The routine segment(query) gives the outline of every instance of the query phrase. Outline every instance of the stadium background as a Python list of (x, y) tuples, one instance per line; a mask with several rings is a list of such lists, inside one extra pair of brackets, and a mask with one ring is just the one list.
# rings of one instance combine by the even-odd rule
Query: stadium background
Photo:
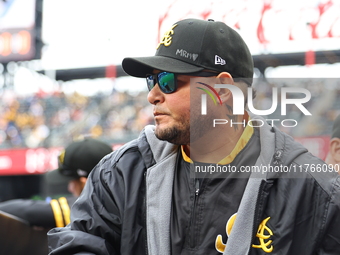
[[(34, 19), (25, 28), (23, 24), (15, 24), (14, 28), (6, 26), (10, 23), (11, 8), (14, 17), (22, 16), (30, 10), (23, 7), (23, 0), (0, 1), (0, 194), (0, 201), (16, 198), (27, 198), (35, 195), (42, 196), (42, 173), (57, 168), (57, 156), (63, 146), (78, 138), (90, 136), (109, 142), (115, 148), (136, 137), (144, 126), (153, 123), (152, 108), (146, 100), (147, 91), (143, 80), (125, 76), (120, 64), (123, 57), (153, 55), (160, 36), (172, 24), (178, 20), (191, 17), (220, 20), (235, 28), (246, 40), (254, 57), (256, 70), (254, 87), (257, 91), (255, 109), (268, 109), (271, 105), (272, 87), (302, 87), (311, 91), (312, 99), (304, 105), (313, 115), (306, 116), (297, 108), (293, 106), (288, 109), (286, 116), (282, 116), (279, 109), (266, 118), (279, 119), (294, 119), (300, 124), (293, 128), (279, 127), (302, 143), (314, 154), (323, 160), (328, 150), (328, 143), (333, 120), (340, 112), (340, 82), (339, 77), (340, 63), (340, 0), (291, 1), (284, 0), (200, 1), (178, 0), (156, 1), (152, 0), (119, 2), (104, 0), (97, 1), (63, 0), (24, 0), (33, 5)], [(32, 41), (24, 47), (25, 40), (14, 41), (21, 30), (30, 32)]]

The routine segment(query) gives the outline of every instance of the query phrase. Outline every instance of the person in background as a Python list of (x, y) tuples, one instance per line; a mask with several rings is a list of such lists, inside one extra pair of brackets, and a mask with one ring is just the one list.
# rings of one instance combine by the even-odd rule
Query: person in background
[(0, 203), (0, 211), (13, 215), (25, 221), (32, 226), (50, 229), (54, 227), (62, 227), (67, 225), (70, 221), (70, 209), (72, 205), (81, 193), (85, 185), (88, 176), (91, 171), (103, 157), (112, 152), (112, 147), (104, 142), (94, 139), (88, 138), (83, 140), (73, 142), (66, 147), (58, 157), (59, 168), (55, 170), (46, 173), (45, 178), (48, 186), (67, 182), (69, 192), (74, 196), (61, 197), (53, 199), (45, 199), (47, 201), (26, 199), (16, 199), (10, 200)]
[[(331, 165), (335, 170), (339, 170), (339, 166), (340, 160), (340, 115), (334, 120), (333, 125), (332, 132), (330, 141), (329, 146), (329, 151), (326, 157), (325, 162)], [(334, 165), (336, 165), (337, 163), (338, 167)], [(339, 175), (340, 173), (339, 171), (338, 171)]]
[[(224, 23), (212, 20), (184, 19), (172, 25), (160, 41), (155, 56), (131, 58), (125, 58), (121, 64), (127, 74), (145, 79), (149, 90), (147, 99), (153, 107), (155, 125), (146, 126), (138, 138), (126, 144), (102, 160), (91, 173), (82, 193), (72, 208), (72, 221), (67, 227), (50, 229), (48, 236), (50, 255), (68, 254), (135, 255), (179, 255), (237, 255), (252, 254), (289, 255), (340, 254), (340, 176), (333, 172), (317, 173), (311, 170), (311, 165), (329, 169), (325, 162), (309, 153), (307, 149), (273, 125), (269, 125), (264, 118), (242, 108), (238, 114), (234, 113), (234, 100), (239, 106), (247, 103), (241, 97), (247, 98), (247, 93), (252, 93), (253, 61), (249, 49), (239, 34)], [(150, 29), (141, 26), (147, 37)], [(221, 120), (218, 125), (214, 125), (214, 120)]]

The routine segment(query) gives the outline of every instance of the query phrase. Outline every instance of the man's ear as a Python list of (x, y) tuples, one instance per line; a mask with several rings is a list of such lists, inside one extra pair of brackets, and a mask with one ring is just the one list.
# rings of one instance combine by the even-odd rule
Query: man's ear
[(336, 163), (340, 163), (340, 138), (335, 138), (337, 137), (333, 138), (332, 138), (330, 142), (330, 152), (332, 157)]
[(79, 180), (84, 186), (87, 180), (87, 177), (80, 177)]
[[(227, 84), (234, 85), (234, 81), (230, 73), (226, 72), (221, 72), (216, 78), (216, 79), (219, 83), (220, 84)], [(232, 98), (232, 94), (230, 90), (225, 88), (220, 88), (218, 92), (219, 95), (223, 103), (225, 103)]]

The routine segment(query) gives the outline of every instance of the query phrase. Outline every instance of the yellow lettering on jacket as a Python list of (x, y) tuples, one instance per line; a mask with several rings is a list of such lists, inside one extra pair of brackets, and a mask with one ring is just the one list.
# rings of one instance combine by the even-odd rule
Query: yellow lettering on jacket
[[(215, 247), (218, 252), (223, 253), (226, 247), (226, 244), (223, 242), (222, 235), (218, 235), (216, 238), (215, 243)], [(229, 237), (233, 226), (236, 219), (236, 217), (237, 213), (236, 213), (232, 215), (227, 222), (226, 227), (226, 233), (228, 237)]]
[[(270, 218), (271, 217), (267, 217), (267, 218), (263, 220), (259, 226), (256, 236), (258, 239), (259, 237), (259, 244), (255, 245), (253, 243), (252, 247), (255, 248), (259, 248), (263, 250), (263, 251), (267, 253), (271, 253), (272, 252), (274, 248), (272, 244), (272, 240), (268, 240), (273, 234), (272, 230), (266, 225)], [(265, 231), (267, 232), (265, 235)], [(264, 241), (267, 240), (269, 241)]]

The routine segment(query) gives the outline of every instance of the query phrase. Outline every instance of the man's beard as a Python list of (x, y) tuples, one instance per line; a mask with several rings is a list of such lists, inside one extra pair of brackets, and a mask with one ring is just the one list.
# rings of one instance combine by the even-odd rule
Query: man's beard
[(170, 143), (178, 145), (182, 145), (189, 144), (190, 142), (190, 132), (189, 127), (186, 131), (185, 129), (181, 130), (180, 128), (176, 127), (170, 127), (165, 129), (159, 130), (157, 130), (157, 127), (155, 134), (158, 139), (170, 142)]
[(188, 145), (196, 141), (204, 136), (211, 129), (213, 124), (212, 119), (207, 121), (206, 117), (203, 122), (201, 118), (199, 119), (195, 118), (191, 121), (187, 120), (182, 122), (181, 125), (174, 126), (167, 128), (159, 130), (156, 127), (155, 134), (158, 139), (167, 141), (173, 144), (180, 145)]

